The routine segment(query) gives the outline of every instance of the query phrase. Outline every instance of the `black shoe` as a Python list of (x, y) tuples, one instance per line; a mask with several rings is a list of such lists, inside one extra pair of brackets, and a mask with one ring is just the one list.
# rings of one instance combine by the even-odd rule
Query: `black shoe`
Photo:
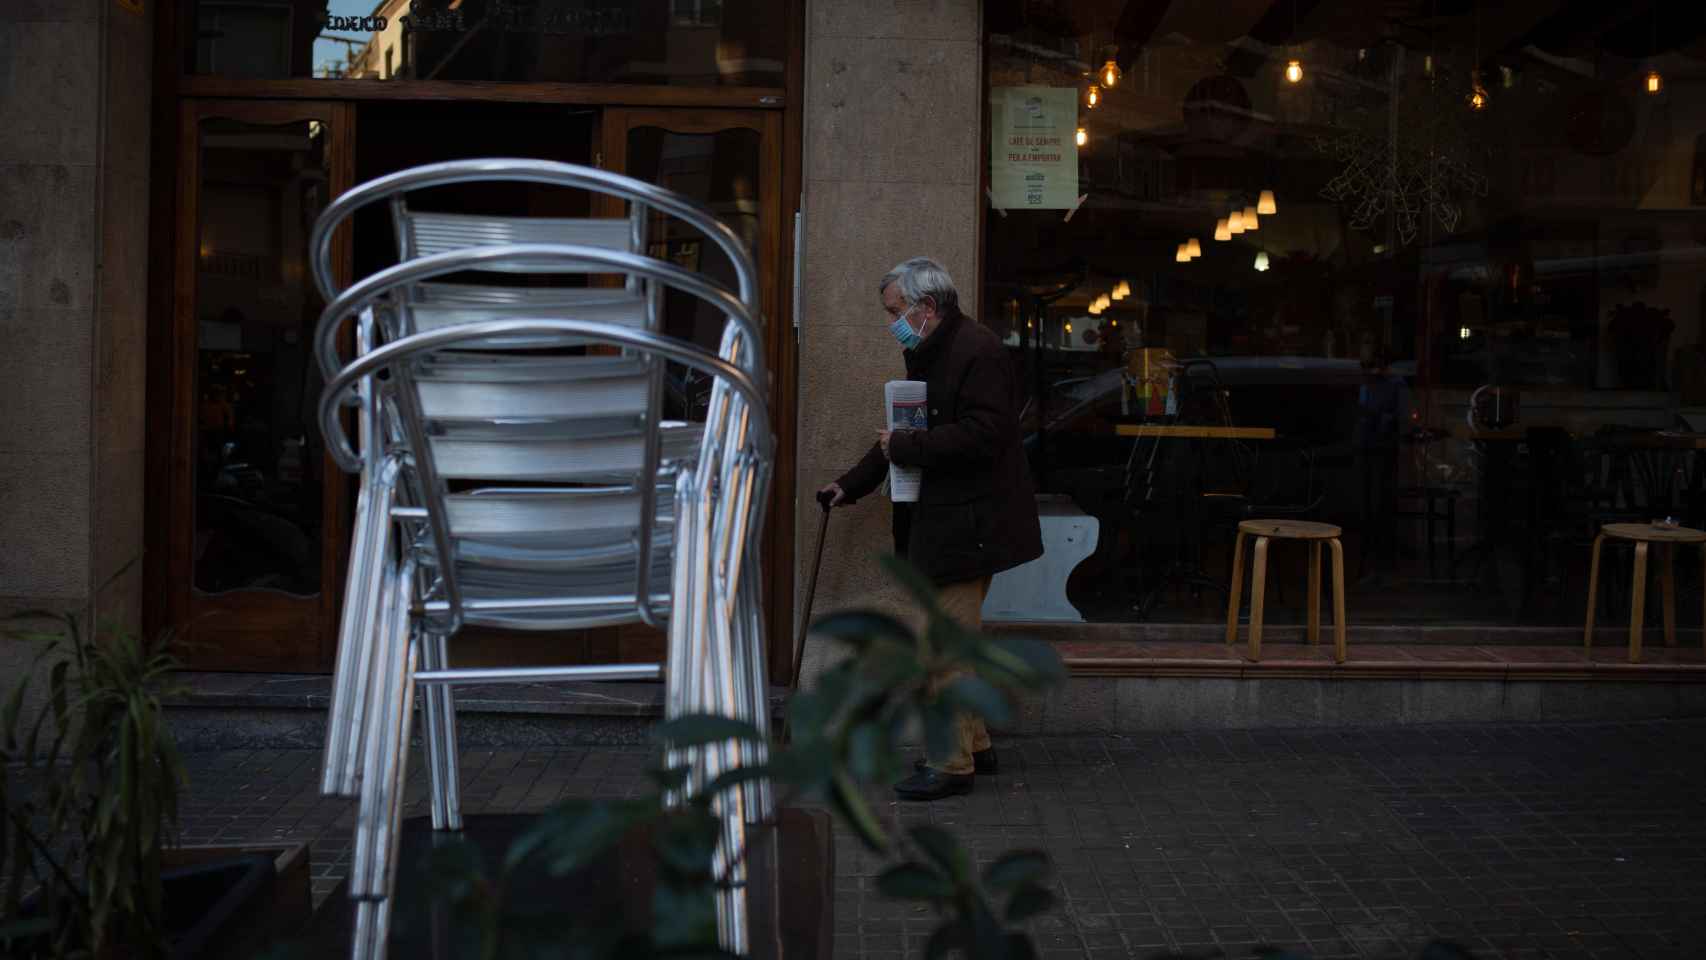
[[(998, 771), (998, 759), (993, 747), (981, 751), (977, 751), (972, 754), (976, 774), (983, 775), (995, 775)], [(915, 760), (914, 771), (924, 771), (928, 766), (927, 758), (920, 758)]]
[(947, 797), (972, 792), (975, 776), (970, 774), (955, 775), (927, 768), (894, 785), (895, 793), (903, 800), (932, 801)]

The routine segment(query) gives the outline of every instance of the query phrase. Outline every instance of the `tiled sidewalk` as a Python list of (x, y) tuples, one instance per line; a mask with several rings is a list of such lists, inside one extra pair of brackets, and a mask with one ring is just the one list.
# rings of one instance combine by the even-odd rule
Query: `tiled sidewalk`
[[(1294, 947), (1313, 957), (1412, 957), (1429, 938), (1453, 939), (1488, 958), (1702, 958), (1706, 949), (1706, 722), (1664, 722), (1620, 725), (1468, 726), (1022, 740), (1002, 744), (1002, 773), (981, 779), (975, 794), (936, 805), (882, 806), (896, 817), (952, 825), (982, 858), (1012, 847), (1041, 846), (1053, 855), (1064, 906), (1037, 924), (1037, 941), (1048, 957), (1251, 956), (1260, 944)], [(184, 828), (186, 842), (311, 839), (316, 893), (323, 897), (337, 882), (347, 857), (350, 804), (317, 797), (316, 751), (248, 751), (193, 754)], [(467, 752), (464, 796), (470, 812), (529, 812), (569, 795), (627, 795), (644, 788), (645, 751), (632, 748)], [(838, 838), (837, 958), (920, 957), (931, 918), (873, 892), (880, 865), (844, 836)], [(411, 782), (411, 812), (421, 812), (424, 796), (418, 775)]]

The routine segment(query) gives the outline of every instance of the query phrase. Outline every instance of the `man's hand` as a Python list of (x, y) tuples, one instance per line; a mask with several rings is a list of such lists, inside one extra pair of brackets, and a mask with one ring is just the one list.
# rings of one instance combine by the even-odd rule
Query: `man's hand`
[(828, 505), (832, 507), (842, 505), (846, 495), (838, 483), (832, 482), (818, 490), (817, 498), (821, 503), (827, 498)]
[(892, 432), (888, 430), (878, 430), (879, 443), (882, 453), (885, 458), (889, 458), (890, 454), (889, 449), (889, 444)]

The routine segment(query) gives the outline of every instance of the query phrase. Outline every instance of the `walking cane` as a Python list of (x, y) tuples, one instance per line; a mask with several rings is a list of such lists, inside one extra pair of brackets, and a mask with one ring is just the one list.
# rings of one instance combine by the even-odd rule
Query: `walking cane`
[(810, 623), (810, 618), (825, 541), (833, 493), (819, 492), (816, 498), (821, 508), (821, 518), (814, 561), (808, 581), (804, 605), (798, 621), (792, 680), (789, 692), (798, 691), (806, 638)]

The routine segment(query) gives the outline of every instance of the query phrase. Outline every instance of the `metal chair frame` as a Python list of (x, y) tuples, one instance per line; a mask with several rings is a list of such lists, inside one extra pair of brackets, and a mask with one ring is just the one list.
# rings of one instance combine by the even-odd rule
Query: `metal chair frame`
[[(351, 894), (359, 900), (355, 956), (380, 957), (384, 952), (414, 686), (422, 686), (434, 828), (460, 828), (452, 685), (460, 683), (665, 678), (667, 716), (707, 710), (762, 722), (767, 713), (762, 656), (761, 586), (752, 542), (763, 523), (772, 455), (758, 317), (756, 269), (738, 236), (701, 205), (652, 185), (603, 171), (531, 160), (493, 159), (435, 164), (389, 175), (349, 191), (324, 210), (311, 238), (312, 275), (327, 300), (314, 348), (327, 382), (320, 415), (335, 461), (361, 477), (322, 781), (325, 793), (361, 796)], [(491, 603), (465, 597), (446, 493), (424, 425), (414, 363), (424, 356), (545, 344), (596, 342), (619, 347), (647, 363), (648, 410), (658, 411), (667, 359), (708, 374), (713, 384), (697, 457), (669, 460), (656, 430), (646, 430), (642, 461), (635, 475), (643, 533), (626, 546), (608, 543), (564, 551), (473, 551), (494, 569), (564, 571), (635, 558), (631, 610), (587, 616), (605, 597), (581, 604), (579, 624), (668, 621), (668, 670), (653, 664), (458, 670), (447, 667), (446, 640), (466, 619), (512, 621), (566, 605), (549, 597)], [(630, 203), (625, 249), (566, 243), (501, 243), (507, 239), (553, 239), (556, 227), (573, 234), (600, 221), (425, 214), (407, 208), (405, 193), (443, 184), (504, 180), (548, 184), (612, 195)], [(770, 817), (773, 799), (767, 782), (749, 782), (717, 803), (725, 825), (717, 863), (730, 882), (717, 904), (724, 946), (740, 951), (747, 942), (742, 857), (745, 823)], [(330, 241), (354, 210), (389, 199), (402, 262), (342, 289), (333, 281)], [(736, 269), (738, 296), (704, 277), (642, 255), (649, 209), (681, 217), (724, 251)], [(720, 308), (728, 320), (717, 355), (657, 333), (662, 288), (679, 289)], [(461, 271), (489, 273), (622, 274), (624, 288), (514, 288), (430, 283), (434, 278)], [(690, 766), (689, 795), (736, 766), (762, 761), (763, 746), (732, 742), (668, 755)], [(421, 237), (415, 226), (447, 219), (451, 227), (497, 225), (470, 238)], [(673, 544), (671, 590), (661, 595), (652, 589), (653, 556)], [(644, 304), (639, 329), (591, 321), (634, 303)], [(336, 347), (343, 325), (354, 316), (357, 357), (345, 366)], [(444, 369), (504, 381), (525, 365), (482, 368), (457, 364)], [(344, 406), (355, 407), (357, 436), (353, 446), (341, 423)], [(660, 527), (658, 498), (667, 492), (674, 509)], [(515, 489), (487, 488), (471, 494), (513, 496)]]

